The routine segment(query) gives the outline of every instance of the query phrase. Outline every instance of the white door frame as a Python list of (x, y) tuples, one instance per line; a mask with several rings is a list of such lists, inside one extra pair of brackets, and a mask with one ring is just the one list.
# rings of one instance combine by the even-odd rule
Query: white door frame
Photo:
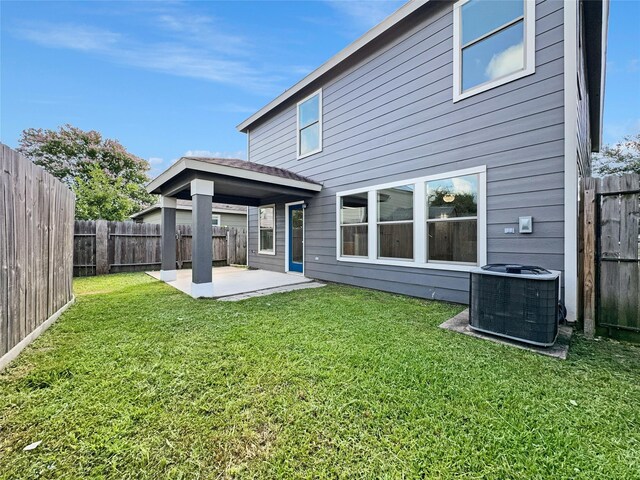
[[(304, 200), (300, 201), (285, 203), (285, 272), (304, 276), (305, 264), (305, 232), (306, 228), (305, 215), (305, 207), (304, 209), (305, 202)], [(290, 226), (289, 211), (289, 207), (294, 205), (304, 205), (302, 210), (303, 214), (303, 259), (302, 266), (303, 270), (302, 274), (295, 272), (289, 272), (289, 240), (290, 234), (289, 230)]]

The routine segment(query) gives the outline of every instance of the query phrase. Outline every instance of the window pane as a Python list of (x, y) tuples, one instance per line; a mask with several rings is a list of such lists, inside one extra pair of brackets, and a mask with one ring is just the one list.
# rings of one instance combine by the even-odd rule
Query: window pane
[(341, 224), (366, 223), (368, 220), (368, 194), (365, 192), (363, 193), (341, 197)]
[(303, 103), (299, 105), (299, 128), (301, 129), (311, 124), (319, 121), (319, 94), (314, 96)]
[(478, 178), (476, 175), (464, 176), (427, 182), (427, 211), (429, 219), (439, 219), (472, 216), (477, 216)]
[(273, 251), (274, 247), (273, 242), (273, 235), (274, 233), (272, 229), (267, 230), (260, 230), (260, 251)]
[(409, 185), (387, 189), (381, 190), (377, 192), (378, 215), (378, 221), (392, 221), (413, 220), (413, 195), (414, 185)]
[(462, 87), (463, 91), (491, 80), (499, 78), (524, 68), (524, 22), (520, 21), (512, 26), (462, 50)]
[(302, 263), (303, 259), (303, 210), (299, 209), (295, 209), (291, 211), (291, 249), (292, 261), (296, 263)]
[(461, 16), (462, 20), (462, 46), (519, 17), (524, 14), (524, 0), (471, 0), (462, 6)]
[(260, 208), (259, 212), (260, 218), (260, 228), (274, 228), (274, 207), (268, 207), (266, 208)]
[(402, 223), (398, 224), (378, 224), (378, 243), (379, 257), (384, 258), (390, 258), (413, 259), (413, 223)]
[(319, 140), (320, 124), (316, 123), (312, 125), (305, 128), (300, 131), (300, 154), (303, 155), (310, 152), (320, 149), (320, 138)]
[(429, 261), (445, 261), (458, 262), (477, 263), (477, 220), (463, 221), (428, 222), (428, 248), (427, 257)]
[(345, 226), (341, 227), (342, 241), (342, 248), (341, 255), (346, 256), (368, 256), (368, 229), (367, 225), (355, 225), (351, 226)]

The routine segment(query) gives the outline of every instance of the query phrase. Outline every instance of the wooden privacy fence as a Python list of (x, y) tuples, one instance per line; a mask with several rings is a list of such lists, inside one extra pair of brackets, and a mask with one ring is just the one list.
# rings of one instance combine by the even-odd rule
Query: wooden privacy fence
[(583, 269), (583, 313), (585, 334), (591, 337), (597, 333), (617, 334), (621, 331), (630, 333), (634, 338), (640, 338), (640, 273), (640, 175), (630, 174), (617, 177), (587, 178), (584, 183), (582, 223)]
[[(91, 221), (77, 220), (75, 224), (74, 245), (74, 276), (87, 276), (111, 273), (153, 270), (159, 269), (161, 262), (161, 226), (157, 224), (135, 223), (131, 222)], [(213, 265), (246, 264), (247, 243), (246, 230), (229, 227), (213, 227), (212, 241), (213, 245)], [(190, 268), (192, 255), (191, 247), (192, 241), (191, 225), (178, 225), (176, 229), (176, 250), (177, 268)]]
[(4, 145), (0, 146), (0, 369), (56, 318), (56, 314), (72, 300), (73, 227), (75, 204), (75, 196), (65, 185), (17, 152)]

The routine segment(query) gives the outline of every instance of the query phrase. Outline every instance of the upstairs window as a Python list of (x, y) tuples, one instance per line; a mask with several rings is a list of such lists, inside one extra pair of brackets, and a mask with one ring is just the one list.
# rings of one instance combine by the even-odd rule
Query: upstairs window
[(217, 227), (219, 227), (221, 224), (221, 216), (217, 214), (213, 215), (212, 216), (212, 226)]
[(322, 151), (322, 91), (320, 90), (298, 103), (297, 108), (297, 154), (298, 158), (302, 158), (312, 154)]
[(535, 33), (535, 2), (524, 0), (462, 0), (454, 5), (454, 102), (533, 73), (535, 69), (535, 51), (534, 47)]

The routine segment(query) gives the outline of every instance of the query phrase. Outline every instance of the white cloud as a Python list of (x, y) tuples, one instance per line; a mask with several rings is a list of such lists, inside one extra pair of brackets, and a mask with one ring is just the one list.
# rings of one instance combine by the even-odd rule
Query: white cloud
[(370, 29), (382, 21), (400, 7), (405, 1), (377, 0), (327, 0), (330, 5), (340, 14), (350, 17), (351, 21), (355, 21), (359, 27)]
[(147, 37), (136, 37), (88, 25), (49, 23), (31, 23), (13, 29), (17, 36), (48, 48), (60, 48), (74, 50), (101, 57), (111, 62), (178, 76), (193, 78), (236, 86), (267, 95), (272, 95), (280, 91), (284, 78), (281, 72), (268, 66), (260, 67), (250, 56), (260, 49), (252, 48), (248, 40), (233, 34), (228, 34), (210, 17), (174, 13), (155, 16), (153, 25), (157, 33), (152, 41)]
[(35, 24), (16, 29), (16, 33), (23, 38), (44, 46), (54, 48), (64, 48), (89, 52), (103, 51), (107, 51), (123, 39), (120, 34), (99, 28), (68, 24)]
[(508, 48), (498, 54), (494, 54), (485, 71), (486, 76), (490, 79), (498, 78), (523, 68), (523, 63), (524, 59), (523, 50), (524, 47), (523, 42)]

